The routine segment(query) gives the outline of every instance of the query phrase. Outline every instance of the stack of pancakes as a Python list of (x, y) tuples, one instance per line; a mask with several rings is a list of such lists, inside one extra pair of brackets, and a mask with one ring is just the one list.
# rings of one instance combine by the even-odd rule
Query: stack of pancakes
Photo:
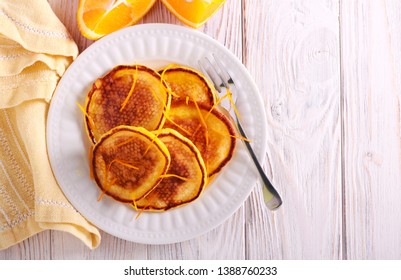
[(214, 88), (204, 75), (193, 69), (178, 65), (170, 66), (158, 72), (143, 65), (121, 65), (114, 68), (104, 76), (94, 82), (87, 96), (85, 108), (85, 121), (88, 135), (93, 144), (90, 161), (93, 178), (101, 190), (101, 196), (108, 195), (120, 202), (133, 204), (134, 208), (146, 211), (165, 211), (186, 204), (198, 198), (211, 179), (222, 170), (232, 157), (236, 142), (234, 125), (218, 106), (218, 99)]

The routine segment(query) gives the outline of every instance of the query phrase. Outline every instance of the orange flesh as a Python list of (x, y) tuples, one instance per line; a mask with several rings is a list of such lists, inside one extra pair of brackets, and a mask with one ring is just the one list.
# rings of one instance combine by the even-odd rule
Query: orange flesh
[(224, 4), (225, 0), (194, 0), (190, 1), (180, 0), (162, 0), (162, 3), (176, 16), (184, 23), (194, 28), (198, 28), (202, 25)]
[(135, 23), (141, 19), (150, 9), (157, 0), (80, 0), (78, 5), (77, 18), (78, 26), (83, 36), (87, 37), (89, 39), (95, 40), (105, 35)]

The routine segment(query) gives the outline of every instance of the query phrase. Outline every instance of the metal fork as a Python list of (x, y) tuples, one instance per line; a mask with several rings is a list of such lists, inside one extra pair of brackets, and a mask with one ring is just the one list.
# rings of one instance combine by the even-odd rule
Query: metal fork
[(270, 210), (274, 210), (281, 206), (282, 200), (280, 196), (264, 172), (249, 142), (244, 139), (248, 139), (238, 116), (231, 103), (236, 104), (236, 100), (238, 93), (234, 81), (220, 60), (213, 54), (213, 59), (214, 63), (207, 57), (202, 58), (199, 62), (199, 66), (202, 72), (213, 82), (214, 86), (220, 95), (227, 94), (231, 94), (231, 102), (228, 97), (219, 104), (228, 111), (235, 121), (239, 132), (243, 138), (243, 141), (255, 165), (264, 184), (263, 193), (265, 204)]

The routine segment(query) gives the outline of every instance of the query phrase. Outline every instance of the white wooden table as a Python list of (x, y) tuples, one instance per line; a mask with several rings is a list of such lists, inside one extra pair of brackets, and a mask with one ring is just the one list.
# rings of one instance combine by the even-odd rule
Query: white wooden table
[[(102, 243), (96, 250), (90, 250), (74, 237), (66, 233), (46, 231), (6, 250), (0, 252), (0, 259), (401, 259), (401, 123), (401, 0), (227, 0), (225, 5), (201, 30), (222, 43), (242, 60), (254, 78), (262, 94), (267, 113), (268, 133), (268, 154), (263, 166), (284, 199), (284, 205), (276, 212), (269, 212), (263, 205), (260, 186), (256, 185), (254, 191), (240, 209), (221, 226), (195, 239), (171, 245), (143, 245), (125, 241), (102, 232)], [(49, 0), (55, 12), (70, 31), (81, 51), (92, 43), (80, 35), (76, 23), (77, 1), (61, 0)], [(142, 22), (154, 22), (182, 24), (158, 2)]]

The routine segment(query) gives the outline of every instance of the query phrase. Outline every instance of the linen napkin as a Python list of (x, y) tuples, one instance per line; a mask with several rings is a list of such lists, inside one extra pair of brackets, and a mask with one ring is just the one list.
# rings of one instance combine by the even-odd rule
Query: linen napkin
[(90, 248), (96, 248), (100, 242), (100, 231), (79, 214), (64, 196), (53, 175), (47, 154), (46, 143), (46, 119), (50, 101), (58, 81), (65, 70), (78, 54), (77, 47), (65, 28), (54, 13), (46, 0), (1, 0), (0, 5), (0, 249), (5, 249), (39, 232), (49, 229), (65, 231), (74, 235)]

